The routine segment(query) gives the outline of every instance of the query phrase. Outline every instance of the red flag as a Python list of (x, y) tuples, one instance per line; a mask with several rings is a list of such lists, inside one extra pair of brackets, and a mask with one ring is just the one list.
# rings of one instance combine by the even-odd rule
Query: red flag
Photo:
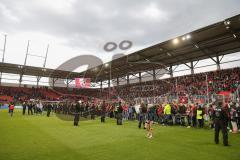
[(75, 78), (75, 87), (80, 88), (90, 88), (91, 83), (91, 79), (89, 78)]

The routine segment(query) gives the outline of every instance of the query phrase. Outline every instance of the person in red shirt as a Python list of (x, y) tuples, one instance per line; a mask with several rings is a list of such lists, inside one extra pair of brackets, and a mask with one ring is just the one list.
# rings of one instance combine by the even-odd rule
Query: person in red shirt
[(14, 106), (13, 102), (12, 104), (11, 102), (9, 105), (9, 111), (11, 118), (13, 116)]
[(158, 108), (157, 109), (158, 120), (159, 124), (162, 124), (164, 120), (163, 113), (163, 109), (162, 104), (159, 104)]

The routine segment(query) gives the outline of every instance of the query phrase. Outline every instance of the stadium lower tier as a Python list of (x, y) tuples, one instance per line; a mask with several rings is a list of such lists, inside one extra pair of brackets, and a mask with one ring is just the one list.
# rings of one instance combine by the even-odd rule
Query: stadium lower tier
[(221, 94), (228, 95), (236, 92), (239, 87), (240, 81), (240, 67), (210, 72), (196, 74), (157, 80), (131, 84), (122, 85), (114, 87), (108, 88), (99, 89), (85, 88), (80, 89), (74, 88), (64, 88), (56, 87), (53, 89), (49, 89), (48, 87), (34, 88), (0, 86), (0, 102), (18, 101), (22, 101), (32, 99), (52, 100), (73, 99), (81, 99), (86, 100), (90, 98), (111, 99), (122, 99), (126, 101), (132, 101), (137, 98), (156, 97), (166, 96), (169, 97), (174, 97), (180, 99), (183, 103), (189, 101), (189, 99), (194, 99), (195, 94), (199, 96), (201, 101), (201, 96), (205, 96), (205, 102), (211, 95)]

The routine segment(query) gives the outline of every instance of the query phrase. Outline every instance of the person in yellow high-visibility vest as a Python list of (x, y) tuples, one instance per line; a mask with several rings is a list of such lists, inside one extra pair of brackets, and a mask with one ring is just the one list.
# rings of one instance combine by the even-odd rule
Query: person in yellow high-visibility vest
[(165, 122), (165, 124), (169, 125), (169, 122), (172, 117), (171, 116), (171, 107), (169, 103), (167, 103), (164, 108)]
[(198, 124), (200, 128), (203, 128), (204, 124), (204, 120), (203, 117), (204, 113), (203, 109), (199, 104), (197, 111), (197, 116)]

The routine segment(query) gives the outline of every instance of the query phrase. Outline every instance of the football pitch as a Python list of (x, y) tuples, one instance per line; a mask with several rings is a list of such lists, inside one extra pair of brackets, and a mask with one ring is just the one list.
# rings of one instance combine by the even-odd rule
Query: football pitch
[(46, 117), (46, 115), (40, 116), (35, 115), (31, 116), (26, 115), (22, 116), (20, 111), (14, 113), (13, 117), (9, 116), (6, 110), (0, 110), (0, 160), (87, 160), (173, 160), (222, 160), (240, 160), (240, 134), (237, 135), (229, 134), (230, 147), (224, 147), (220, 138), (220, 145), (215, 145), (213, 141), (213, 130), (207, 129), (195, 129), (176, 126), (172, 127), (166, 127), (155, 124), (153, 127), (153, 139), (147, 139), (145, 130), (137, 128), (137, 121), (124, 121), (123, 126), (117, 126), (114, 119), (106, 119), (106, 123), (100, 123), (99, 119), (80, 122), (78, 127), (73, 127), (73, 122), (60, 120), (56, 116)]

